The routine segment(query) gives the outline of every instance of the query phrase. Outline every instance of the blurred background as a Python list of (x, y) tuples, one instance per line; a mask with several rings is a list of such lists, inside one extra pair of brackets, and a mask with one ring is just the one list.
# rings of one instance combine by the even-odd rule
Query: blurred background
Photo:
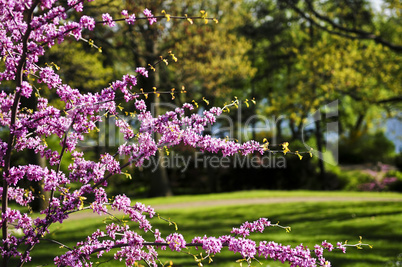
[[(199, 104), (198, 113), (213, 106), (223, 106), (237, 97), (241, 103), (238, 109), (233, 109), (204, 134), (244, 141), (253, 139), (262, 142), (265, 137), (275, 150), (282, 150), (280, 144), (286, 141), (292, 151), (309, 151), (311, 146), (325, 160), (305, 154), (302, 160), (294, 155), (273, 154), (262, 168), (239, 168), (233, 165), (224, 167), (202, 166), (196, 164), (194, 150), (184, 146), (163, 151), (156, 157), (168, 157), (167, 153), (189, 159), (189, 164), (185, 170), (177, 164), (145, 168), (132, 168), (128, 170), (132, 176), (131, 180), (124, 175), (111, 180), (110, 193), (123, 191), (131, 197), (163, 196), (260, 189), (356, 190), (361, 191), (402, 191), (402, 60), (402, 3), (398, 0), (376, 1), (363, 0), (307, 1), (285, 0), (227, 0), (223, 1), (203, 0), (164, 1), (160, 0), (141, 1), (137, 0), (101, 0), (89, 4), (87, 11), (101, 21), (102, 14), (107, 12), (119, 19), (122, 8), (140, 17), (145, 6), (156, 15), (162, 15), (162, 10), (171, 15), (199, 16), (204, 9), (208, 16), (219, 20), (218, 25), (211, 21), (195, 20), (193, 25), (186, 20), (165, 20), (150, 26), (146, 20), (138, 20), (135, 25), (118, 24), (113, 28), (99, 26), (92, 32), (87, 31), (83, 37), (102, 48), (102, 54), (85, 42), (68, 41), (54, 47), (43, 60), (43, 64), (53, 62), (61, 67), (59, 71), (65, 82), (83, 91), (96, 92), (127, 73), (134, 74), (137, 67), (155, 63), (162, 56), (167, 58), (170, 50), (178, 59), (177, 63), (170, 59), (169, 65), (159, 64), (147, 79), (141, 79), (138, 88), (151, 93), (156, 86), (158, 91), (170, 91), (174, 87), (179, 92), (184, 85), (186, 93), (177, 93), (174, 100), (170, 94), (150, 94), (147, 100), (156, 115), (193, 100)], [(96, 160), (104, 152), (114, 153), (122, 139), (111, 118), (106, 117), (99, 131), (80, 144), (88, 159)], [(134, 111), (132, 104), (128, 105), (122, 100), (121, 105), (127, 113)], [(126, 117), (133, 127), (139, 127), (135, 118)], [(58, 106), (57, 100), (49, 92), (48, 97)], [(71, 161), (65, 160), (62, 167), (66, 170)], [(23, 162), (25, 157), (16, 156), (16, 160)]]

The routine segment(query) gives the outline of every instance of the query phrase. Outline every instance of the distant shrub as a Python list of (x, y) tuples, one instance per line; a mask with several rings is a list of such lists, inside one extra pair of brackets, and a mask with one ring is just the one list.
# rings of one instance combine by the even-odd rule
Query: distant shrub
[(355, 191), (359, 190), (359, 186), (363, 184), (372, 182), (372, 177), (369, 175), (360, 171), (356, 170), (357, 171), (352, 171), (344, 172), (341, 176), (340, 174), (340, 178), (343, 183), (343, 189), (346, 190), (351, 191)]
[(369, 191), (395, 191), (402, 192), (402, 172), (397, 171), (391, 169), (393, 168), (389, 165), (378, 163), (376, 167), (367, 169), (361, 171), (359, 170), (346, 172), (339, 176), (343, 184), (343, 188), (346, 190)]

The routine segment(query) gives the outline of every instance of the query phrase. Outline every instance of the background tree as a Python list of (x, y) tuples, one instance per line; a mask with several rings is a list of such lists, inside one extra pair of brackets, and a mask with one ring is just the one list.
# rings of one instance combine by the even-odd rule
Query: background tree
[[(232, 90), (242, 88), (253, 75), (255, 71), (251, 66), (246, 54), (250, 46), (249, 42), (237, 35), (235, 29), (247, 15), (241, 5), (241, 1), (236, 0), (217, 3), (205, 1), (201, 3), (192, 0), (183, 2), (159, 1), (125, 1), (123, 9), (137, 12), (147, 7), (154, 13), (168, 16), (167, 12), (171, 14), (201, 14), (200, 10), (205, 9), (206, 14), (216, 17), (218, 24), (211, 21), (207, 24), (203, 21), (197, 21), (197, 27), (191, 25), (190, 21), (162, 20), (160, 24), (150, 25), (140, 22), (135, 25), (120, 25), (118, 31), (104, 27), (89, 34), (86, 38), (93, 40), (96, 45), (103, 47), (107, 58), (105, 62), (120, 73), (133, 72), (136, 66), (142, 66), (158, 60), (160, 56), (167, 55), (170, 50), (180, 59), (178, 64), (171, 63), (169, 68), (157, 67), (155, 72), (151, 71), (148, 79), (139, 79), (140, 85), (146, 91), (153, 91), (154, 86), (162, 91), (170, 91), (173, 87), (179, 92), (183, 85), (188, 93), (179, 95), (175, 100), (177, 104), (181, 104), (205, 97), (211, 105), (224, 103), (231, 100)], [(160, 167), (158, 173), (149, 175), (153, 181), (151, 184), (149, 194), (153, 196), (160, 195), (171, 195), (172, 191), (170, 187), (167, 172), (164, 168)], [(120, 15), (120, 1), (101, 1), (90, 6), (90, 13), (99, 17), (104, 12), (116, 15)], [(150, 98), (154, 104), (153, 109), (157, 115), (159, 111), (159, 101), (170, 101), (171, 96), (161, 95), (160, 99), (151, 94)], [(172, 34), (166, 34), (166, 29), (176, 28)], [(231, 13), (223, 11), (231, 9)]]
[[(401, 71), (399, 67), (401, 60), (396, 44), (400, 43), (400, 39), (394, 35), (398, 31), (394, 22), (398, 19), (394, 14), (399, 9), (395, 8), (388, 15), (373, 12), (369, 1), (250, 1), (250, 8), (254, 15), (245, 25), (242, 32), (253, 41), (253, 50), (249, 53), (257, 52), (253, 59), (253, 64), (258, 70), (252, 82), (252, 89), (267, 97), (267, 105), (260, 109), (262, 116), (275, 115), (275, 130), (270, 132), (279, 140), (283, 140), (283, 133), (287, 129), (291, 140), (300, 140), (301, 136), (314, 137), (315, 145), (308, 141), (309, 145), (321, 152), (325, 149), (322, 138), (326, 135), (324, 121), (316, 121), (312, 131), (302, 132), (312, 113), (334, 100), (339, 100), (339, 127), (342, 137), (341, 142), (352, 144), (358, 138), (368, 132), (380, 117), (393, 116), (400, 110), (400, 83)], [(385, 45), (384, 40), (345, 36), (333, 33), (330, 22), (318, 13), (334, 21), (345, 29), (353, 29), (356, 37), (360, 31), (377, 32), (379, 28), (386, 29), (381, 23), (392, 23), (393, 34), (379, 34), (388, 38)], [(325, 174), (324, 164), (319, 162), (321, 177)], [(321, 113), (325, 118), (325, 114), (321, 109)], [(317, 24), (318, 19), (324, 20)], [(326, 22), (326, 28), (321, 27)]]

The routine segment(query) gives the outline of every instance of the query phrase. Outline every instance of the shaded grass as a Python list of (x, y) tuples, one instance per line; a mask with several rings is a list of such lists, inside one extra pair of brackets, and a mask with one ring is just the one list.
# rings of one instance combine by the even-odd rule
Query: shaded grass
[[(335, 266), (392, 266), (392, 262), (396, 262), (397, 256), (402, 253), (402, 206), (400, 202), (329, 202), (287, 203), (256, 205), (228, 206), (188, 209), (173, 209), (160, 212), (161, 217), (170, 218), (178, 224), (179, 232), (183, 234), (189, 243), (194, 236), (206, 234), (218, 236), (228, 234), (232, 228), (238, 226), (245, 221), (250, 221), (263, 217), (267, 217), (274, 223), (279, 221), (281, 225), (292, 226), (292, 231), (288, 233), (278, 228), (269, 228), (262, 234), (255, 234), (251, 237), (256, 241), (269, 240), (294, 246), (302, 243), (310, 248), (324, 240), (334, 243), (347, 240), (351, 243), (355, 243), (359, 240), (359, 236), (363, 236), (363, 242), (373, 244), (373, 249), (366, 248), (361, 251), (350, 247), (345, 255), (338, 251), (325, 254), (328, 260)], [(85, 219), (68, 221), (62, 225), (56, 223), (51, 229), (51, 234), (45, 237), (58, 240), (71, 247), (99, 228), (104, 231), (104, 225), (100, 218), (87, 218)], [(26, 266), (52, 264), (52, 258), (66, 251), (57, 245), (43, 242), (36, 247), (32, 257), (33, 262)], [(160, 252), (160, 258), (163, 263), (172, 260), (175, 266), (197, 266), (192, 256), (181, 253), (165, 252)], [(240, 266), (235, 262), (241, 256), (226, 251), (214, 257), (213, 266)], [(155, 228), (159, 228), (164, 236), (176, 230), (170, 225), (156, 218), (151, 220)], [(208, 195), (203, 196), (171, 198), (172, 203), (178, 199), (189, 201), (200, 201), (200, 199), (220, 199), (222, 195)], [(279, 197), (304, 195), (311, 196), (312, 192), (299, 191), (295, 192), (277, 192)], [(99, 266), (125, 266), (123, 262), (114, 261), (110, 255), (100, 261), (111, 260)], [(262, 259), (263, 266), (288, 266), (269, 260)], [(261, 192), (226, 194), (222, 198), (251, 194), (255, 196)], [(355, 196), (356, 193), (347, 193), (341, 192), (339, 196)], [(396, 197), (391, 194), (381, 194), (385, 197)], [(157, 200), (143, 201), (147, 204)], [(325, 192), (325, 196), (333, 195)], [(191, 253), (197, 253), (194, 249)], [(255, 262), (254, 266), (260, 265)]]

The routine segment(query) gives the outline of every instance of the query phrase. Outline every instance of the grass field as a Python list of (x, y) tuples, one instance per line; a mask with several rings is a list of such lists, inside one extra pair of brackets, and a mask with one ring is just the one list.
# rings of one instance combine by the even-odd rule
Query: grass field
[[(299, 202), (293, 203), (278, 203), (258, 205), (246, 205), (236, 204), (223, 206), (190, 208), (166, 209), (159, 212), (162, 217), (169, 218), (177, 223), (180, 231), (186, 238), (188, 242), (195, 236), (204, 234), (217, 236), (229, 233), (232, 227), (238, 226), (245, 221), (250, 221), (263, 217), (267, 217), (274, 223), (279, 221), (281, 225), (292, 226), (292, 231), (288, 233), (278, 228), (268, 228), (264, 233), (251, 236), (256, 240), (272, 240), (279, 243), (295, 246), (301, 243), (312, 248), (316, 244), (324, 240), (334, 243), (347, 240), (351, 243), (356, 243), (361, 235), (364, 242), (372, 245), (373, 249), (367, 248), (360, 250), (350, 247), (345, 255), (338, 251), (325, 254), (328, 260), (332, 262), (332, 266), (402, 266), (402, 201), (367, 201), (361, 200), (356, 201)], [(351, 197), (358, 197), (394, 199), (402, 199), (402, 194), (386, 193), (310, 192), (306, 191), (285, 192), (271, 191), (252, 191), (246, 192), (192, 196), (187, 196), (142, 200), (143, 203), (153, 205), (163, 203), (187, 203), (197, 201), (201, 201), (227, 199), (236, 199), (270, 197), (275, 198), (284, 197), (335, 196), (340, 198)], [(89, 218), (84, 215), (82, 219), (76, 218), (62, 225), (57, 224), (52, 227), (51, 232), (46, 238), (58, 240), (69, 246), (73, 247), (76, 242), (81, 240), (98, 228), (105, 229), (101, 218)], [(28, 266), (52, 265), (52, 258), (66, 251), (53, 243), (43, 242), (37, 246), (32, 255), (33, 260)], [(197, 266), (192, 256), (182, 253), (162, 252), (160, 259), (164, 262), (173, 261), (175, 266)], [(226, 252), (215, 256), (211, 266), (240, 266), (235, 261), (241, 257), (230, 252)], [(174, 227), (156, 218), (151, 221), (155, 227), (160, 229), (165, 236), (174, 231)], [(289, 266), (269, 260), (261, 259), (262, 266)], [(100, 266), (124, 266), (124, 263), (112, 260), (109, 256), (110, 261), (100, 264)], [(254, 266), (260, 266), (256, 261)], [(198, 252), (191, 250), (192, 254)]]

